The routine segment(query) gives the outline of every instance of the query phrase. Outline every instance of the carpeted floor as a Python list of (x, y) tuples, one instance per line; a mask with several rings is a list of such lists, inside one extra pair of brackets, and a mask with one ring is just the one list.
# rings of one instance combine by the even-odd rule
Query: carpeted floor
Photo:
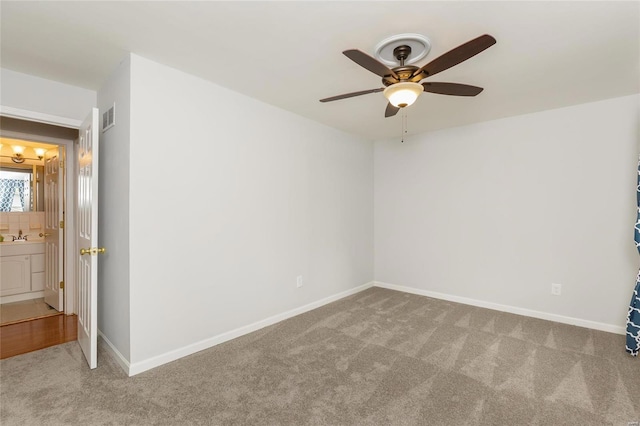
[(99, 368), (89, 371), (76, 342), (0, 361), (1, 394), (0, 417), (2, 425), (108, 424), (127, 425), (415, 425), (623, 425), (640, 420), (640, 360), (625, 354), (623, 336), (488, 310), (377, 288), (373, 288), (300, 316), (130, 378), (102, 351), (99, 355)]

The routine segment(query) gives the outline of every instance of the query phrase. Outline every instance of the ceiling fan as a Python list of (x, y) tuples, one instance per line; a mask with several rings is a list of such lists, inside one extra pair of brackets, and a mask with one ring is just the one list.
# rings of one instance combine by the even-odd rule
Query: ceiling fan
[(407, 45), (401, 45), (393, 48), (393, 55), (401, 65), (393, 68), (388, 67), (374, 58), (357, 49), (345, 50), (343, 54), (364, 68), (380, 76), (385, 87), (349, 93), (322, 99), (319, 102), (328, 102), (382, 91), (389, 102), (385, 111), (385, 117), (395, 116), (400, 109), (411, 105), (423, 91), (445, 95), (466, 96), (477, 96), (484, 88), (464, 84), (440, 82), (419, 82), (424, 79), (454, 66), (478, 54), (496, 43), (495, 37), (485, 34), (467, 42), (447, 52), (420, 68), (412, 65), (404, 65), (411, 54), (411, 47)]

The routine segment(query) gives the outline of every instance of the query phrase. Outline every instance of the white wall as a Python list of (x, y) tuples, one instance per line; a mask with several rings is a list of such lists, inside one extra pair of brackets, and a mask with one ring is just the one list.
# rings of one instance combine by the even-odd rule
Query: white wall
[[(405, 139), (405, 143), (395, 140), (376, 142), (375, 150), (375, 280), (421, 290), (584, 320), (619, 329), (623, 326), (638, 266), (638, 256), (633, 243), (633, 226), (635, 222), (635, 183), (637, 175), (639, 96), (635, 95), (429, 133)], [(551, 282), (563, 284), (563, 294), (559, 297), (550, 295)]]
[(116, 102), (116, 125), (105, 132), (100, 132), (99, 173), (99, 207), (98, 217), (99, 247), (107, 247), (107, 254), (99, 256), (98, 273), (98, 327), (103, 337), (128, 361), (130, 356), (130, 318), (129, 265), (130, 259), (129, 240), (129, 227), (130, 143), (130, 59), (126, 58), (112, 74), (108, 80), (98, 92), (98, 105), (101, 115)]
[(84, 120), (92, 107), (96, 106), (96, 92), (91, 90), (65, 84), (6, 69), (0, 69), (0, 106), (8, 107), (77, 120)]
[[(131, 82), (130, 258), (131, 330), (131, 361), (135, 365), (221, 334), (370, 282), (373, 277), (373, 143), (310, 121), (187, 74), (132, 55)], [(176, 144), (182, 147), (183, 156), (169, 156)], [(304, 287), (296, 289), (296, 275), (304, 276)]]

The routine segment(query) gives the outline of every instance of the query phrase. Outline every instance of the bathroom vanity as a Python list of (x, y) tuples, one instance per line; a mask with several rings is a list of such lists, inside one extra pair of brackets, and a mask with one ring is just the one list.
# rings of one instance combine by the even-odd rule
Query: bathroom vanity
[(18, 242), (6, 241), (0, 243), (0, 303), (6, 303), (43, 297), (45, 280), (45, 243), (41, 241), (24, 241)]

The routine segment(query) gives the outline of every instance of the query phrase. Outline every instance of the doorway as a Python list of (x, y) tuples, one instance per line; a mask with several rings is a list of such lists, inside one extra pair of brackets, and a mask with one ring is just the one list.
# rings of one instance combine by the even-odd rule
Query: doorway
[[(3, 269), (3, 288), (6, 282), (18, 282), (0, 295), (0, 309), (2, 313), (2, 325), (41, 318), (61, 315), (66, 316), (75, 314), (75, 270), (72, 256), (67, 255), (73, 244), (73, 208), (74, 193), (73, 170), (69, 170), (66, 157), (73, 154), (79, 130), (7, 117), (0, 117), (1, 156), (0, 171), (5, 180), (6, 188), (10, 184), (13, 191), (11, 205), (1, 204), (0, 233), (5, 239), (0, 245), (3, 264), (11, 266)], [(15, 158), (16, 151), (21, 151), (21, 158)], [(16, 275), (9, 280), (4, 275)], [(5, 189), (5, 199), (9, 195)]]
[[(97, 215), (98, 211), (99, 153), (99, 110), (93, 106), (84, 122), (78, 120), (9, 107), (0, 106), (0, 136), (37, 140), (62, 145), (72, 161), (63, 161), (63, 167), (66, 172), (63, 181), (66, 186), (64, 191), (65, 203), (60, 203), (59, 224), (57, 235), (61, 238), (64, 254), (59, 257), (61, 263), (60, 270), (67, 271), (64, 281), (57, 288), (61, 307), (64, 303), (66, 317), (72, 316), (72, 339), (77, 340), (91, 369), (97, 368), (97, 340), (98, 336), (97, 319), (98, 269), (97, 254), (105, 254), (106, 249), (98, 246), (98, 228)], [(0, 326), (0, 343), (5, 341), (5, 333)], [(54, 342), (46, 346), (51, 346), (61, 342)], [(47, 317), (36, 321), (46, 321)], [(52, 225), (57, 226), (54, 220)]]

